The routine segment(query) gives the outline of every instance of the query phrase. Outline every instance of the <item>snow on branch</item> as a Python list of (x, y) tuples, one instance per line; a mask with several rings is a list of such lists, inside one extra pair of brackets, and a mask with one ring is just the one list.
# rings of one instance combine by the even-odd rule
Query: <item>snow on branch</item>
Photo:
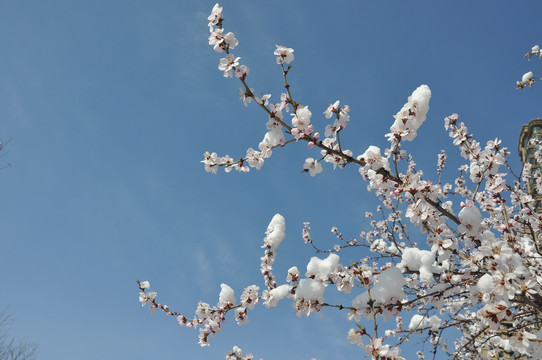
[[(542, 255), (541, 251), (542, 215), (535, 211), (532, 197), (526, 192), (526, 182), (531, 181), (542, 190), (542, 173), (527, 168), (517, 180), (506, 178), (511, 171), (506, 160), (509, 153), (498, 138), (483, 145), (477, 141), (456, 113), (444, 118), (444, 127), (464, 162), (452, 183), (444, 182), (442, 178), (448, 154), (438, 153), (437, 180), (428, 179), (401, 144), (413, 140), (428, 114), (431, 91), (428, 85), (418, 86), (395, 115), (385, 148), (370, 144), (363, 154), (355, 155), (340, 138), (350, 121), (350, 107), (337, 100), (324, 108), (323, 116), (331, 121), (320, 134), (312, 123), (313, 111), (294, 96), (286, 75), (293, 69), (294, 50), (280, 44), (272, 50), (284, 81), (284, 90), (275, 103), (270, 102), (271, 94), (257, 94), (248, 84), (250, 70), (231, 51), (240, 44), (235, 35), (223, 29), (222, 8), (216, 3), (209, 18), (209, 43), (215, 51), (225, 55), (219, 62), (218, 68), (225, 77), (237, 78), (241, 85), (240, 98), (246, 106), (253, 103), (267, 115), (266, 131), (256, 150), (251, 148), (237, 160), (206, 151), (203, 162), (206, 171), (214, 173), (222, 166), (226, 171), (248, 172), (251, 168), (260, 169), (273, 152), (290, 144), (304, 142), (316, 151), (314, 157), (305, 159), (301, 169), (312, 176), (319, 174), (327, 162), (335, 169), (350, 165), (357, 167), (367, 186), (383, 203), (377, 210), (380, 215), (366, 213), (371, 225), (356, 237), (344, 236), (335, 226), (332, 231), (338, 243), (323, 251), (311, 236), (309, 223), (303, 224), (301, 239), (325, 256), (311, 257), (304, 274), (296, 265), (278, 277), (272, 272), (278, 247), (286, 237), (286, 221), (279, 213), (271, 219), (263, 240), (260, 270), (265, 288), (261, 294), (258, 285), (246, 286), (238, 300), (232, 287), (223, 283), (215, 307), (200, 301), (193, 316), (185, 316), (160, 303), (147, 281), (138, 282), (140, 290), (139, 301), (153, 312), (160, 310), (175, 318), (181, 326), (198, 329), (200, 345), (208, 347), (210, 338), (220, 332), (227, 316), (233, 316), (238, 325), (249, 324), (248, 312), (258, 305), (273, 307), (282, 301), (290, 301), (295, 312), (300, 316), (335, 310), (344, 311), (346, 320), (354, 323), (344, 339), (361, 348), (371, 359), (404, 359), (401, 355), (402, 344), (416, 336), (425, 337), (431, 345), (430, 352), (456, 359), (495, 358), (504, 354), (511, 358), (538, 358), (542, 347)], [(226, 359), (252, 359), (251, 355), (236, 347), (226, 353)], [(339, 304), (327, 303), (325, 294), (331, 291), (337, 291), (345, 301)], [(339, 253), (350, 251), (360, 258), (356, 262), (342, 263)], [(521, 89), (537, 80), (528, 72), (517, 85)], [(542, 58), (539, 47), (535, 46), (526, 56)], [(408, 327), (403, 327), (403, 317), (408, 318)], [(418, 356), (423, 360), (424, 352), (418, 351)]]

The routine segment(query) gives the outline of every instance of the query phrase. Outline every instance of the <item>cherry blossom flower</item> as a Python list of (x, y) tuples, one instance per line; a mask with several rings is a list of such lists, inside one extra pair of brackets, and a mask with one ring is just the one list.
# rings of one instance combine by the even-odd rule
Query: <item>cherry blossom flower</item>
[(235, 58), (233, 54), (229, 54), (224, 58), (220, 59), (220, 64), (219, 62), (218, 68), (219, 70), (224, 71), (224, 77), (232, 77), (233, 74), (232, 71), (235, 67), (239, 65), (239, 63), (240, 57)]
[(258, 295), (259, 287), (255, 285), (251, 285), (251, 286), (246, 287), (242, 294), (240, 299), (241, 299), (242, 306), (248, 309), (254, 309), (255, 305), (258, 303), (259, 299)]
[(263, 166), (264, 160), (264, 159), (261, 152), (255, 151), (254, 149), (250, 148), (247, 150), (246, 157), (246, 161), (248, 162), (249, 166), (256, 168), (258, 171)]
[(139, 281), (139, 286), (141, 290), (146, 289), (150, 289), (150, 285), (149, 281), (141, 281), (140, 283)]
[(212, 32), (213, 27), (219, 23), (219, 22), (222, 18), (222, 12), (223, 8), (218, 5), (220, 4), (216, 3), (213, 8), (210, 15), (208, 17), (210, 32)]
[(225, 35), (223, 33), (223, 29), (217, 28), (212, 31), (209, 37), (209, 45), (214, 46), (214, 50), (220, 53), (228, 49), (234, 49), (238, 45), (238, 41), (235, 37), (234, 33), (230, 32)]
[[(250, 70), (246, 65), (241, 65), (235, 69), (235, 77), (242, 80), (246, 79), (247, 76)], [(241, 89), (244, 91), (242, 88)]]
[(304, 163), (303, 167), (305, 171), (308, 171), (311, 176), (315, 176), (317, 174), (322, 172), (323, 170), (322, 165), (317, 161), (313, 158), (307, 158)]
[(373, 170), (378, 170), (383, 168), (389, 171), (390, 167), (387, 158), (382, 157), (381, 152), (379, 147), (373, 146), (369, 146), (369, 148), (358, 158), (363, 160), (367, 163), (367, 167)]
[(425, 120), (426, 119), (426, 115), (429, 109), (429, 101), (431, 97), (431, 91), (427, 85), (422, 85), (416, 89), (408, 99), (408, 101), (398, 113), (394, 116), (396, 120), (390, 129), (391, 133), (398, 136), (403, 140), (411, 141), (416, 137), (418, 129)]
[[(539, 329), (542, 288), (542, 251), (540, 247), (542, 219), (527, 188), (535, 187), (542, 192), (542, 174), (536, 166), (526, 163), (519, 179), (506, 176), (509, 152), (499, 139), (489, 140), (484, 148), (455, 113), (445, 118), (444, 127), (457, 149), (461, 163), (456, 177), (447, 182), (443, 176), (448, 154), (439, 153), (435, 180), (418, 168), (412, 154), (402, 148), (403, 140), (412, 141), (427, 116), (431, 92), (427, 85), (419, 86), (396, 115), (387, 137), (390, 143), (383, 156), (379, 147), (370, 145), (363, 154), (354, 158), (342, 135), (348, 121), (350, 108), (337, 101), (326, 108), (323, 115), (334, 120), (325, 127), (325, 138), (321, 139), (309, 108), (292, 97), (286, 77), (291, 68), (282, 66), (294, 60), (293, 49), (277, 45), (275, 52), (287, 90), (275, 104), (269, 102), (270, 93), (255, 98), (253, 88), (247, 88), (248, 68), (228, 51), (239, 44), (233, 33), (225, 33), (222, 27), (222, 8), (216, 3), (209, 18), (209, 43), (216, 51), (229, 53), (218, 65), (226, 78), (236, 76), (242, 83), (240, 97), (246, 105), (254, 98), (264, 112), (267, 131), (258, 145), (259, 151), (249, 148), (245, 157), (235, 161), (228, 155), (220, 157), (214, 152), (205, 152), (202, 162), (206, 171), (216, 173), (218, 168), (248, 172), (251, 166), (259, 169), (272, 152), (298, 140), (307, 142), (309, 149), (317, 147), (321, 158), (307, 157), (302, 169), (312, 176), (322, 171), (322, 160), (336, 167), (357, 166), (367, 187), (381, 202), (375, 213), (366, 213), (369, 228), (362, 231), (357, 238), (349, 238), (333, 226), (333, 240), (323, 250), (309, 232), (310, 223), (304, 223), (300, 240), (322, 255), (308, 260), (305, 278), (294, 265), (283, 275), (275, 276), (273, 267), (277, 257), (277, 249), (286, 236), (284, 216), (276, 214), (268, 225), (263, 242), (260, 269), (266, 289), (259, 295), (259, 286), (251, 285), (245, 288), (238, 302), (231, 287), (222, 283), (217, 306), (199, 302), (193, 318), (184, 316), (157, 302), (156, 295), (147, 281), (139, 282), (139, 301), (153, 312), (161, 310), (168, 316), (175, 316), (179, 325), (197, 329), (200, 346), (209, 346), (209, 339), (221, 331), (228, 315), (240, 325), (248, 323), (248, 311), (261, 304), (269, 308), (288, 298), (298, 317), (328, 310), (346, 311), (346, 320), (356, 322), (357, 329), (349, 329), (347, 341), (364, 349), (370, 357), (377, 359), (402, 359), (399, 347), (390, 345), (403, 342), (419, 334), (424, 336), (430, 352), (460, 359), (496, 358), (505, 351), (511, 358), (534, 358), (542, 348), (542, 333)], [(325, 303), (325, 291), (337, 291), (339, 295), (358, 292), (337, 305)], [(342, 265), (336, 251), (344, 255), (349, 248), (366, 252)], [(529, 143), (537, 161), (542, 162), (542, 140), (534, 139)], [(225, 355), (227, 360), (253, 359), (235, 347)], [(452, 347), (443, 338), (450, 328), (458, 329), (459, 336)], [(283, 110), (289, 111), (289, 105), (293, 105), (292, 128), (283, 120)], [(537, 80), (532, 73), (526, 73), (520, 83), (524, 87)], [(406, 330), (401, 315), (414, 312)], [(528, 56), (541, 56), (540, 46), (534, 46)], [(395, 321), (383, 322), (379, 319), (395, 317)], [(424, 351), (420, 350), (417, 358), (424, 358)]]
[(233, 351), (226, 352), (225, 357), (226, 360), (252, 360), (254, 355), (250, 354), (245, 354), (239, 347), (235, 346), (234, 346), (232, 350)]
[[(252, 93), (254, 89), (250, 88), (251, 93), (247, 93), (247, 92), (244, 88), (240, 87), (239, 99), (240, 98), (245, 106), (246, 107), (252, 100)], [(236, 77), (237, 75), (237, 68), (236, 70)]]
[(268, 100), (271, 96), (271, 94), (263, 94), (259, 97), (255, 97), (255, 101), (259, 104), (266, 106), (269, 104)]
[(276, 46), (276, 50), (274, 51), (274, 55), (277, 55), (276, 62), (277, 60), (277, 64), (284, 64), (282, 63), (290, 64), (294, 59), (294, 53), (293, 55), (294, 50), (291, 48), (287, 48), (283, 46), (277, 45)]
[(309, 125), (310, 123), (310, 119), (312, 115), (311, 111), (308, 108), (308, 106), (300, 106), (294, 114), (291, 114), (294, 116), (292, 120), (292, 125), (302, 130), (306, 129)]
[(331, 118), (332, 115), (339, 112), (339, 107), (340, 101), (338, 100), (332, 104), (328, 105), (328, 106), (324, 112), (324, 114), (327, 119)]

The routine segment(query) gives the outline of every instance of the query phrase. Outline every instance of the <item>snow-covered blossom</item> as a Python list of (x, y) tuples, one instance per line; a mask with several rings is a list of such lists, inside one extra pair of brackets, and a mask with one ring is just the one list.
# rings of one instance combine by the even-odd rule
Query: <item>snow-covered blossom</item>
[(429, 107), (429, 101), (431, 97), (431, 91), (427, 85), (421, 85), (416, 89), (408, 99), (407, 102), (399, 112), (394, 116), (395, 120), (394, 124), (390, 127), (391, 135), (401, 137), (402, 140), (411, 141), (416, 137), (418, 129), (425, 120)]
[(473, 289), (474, 290), (482, 295), (486, 294), (490, 294), (494, 289), (495, 283), (495, 281), (492, 275), (488, 274), (484, 274), (478, 281), (476, 285)]
[(293, 266), (295, 267), (291, 267), (288, 271), (288, 274), (286, 280), (288, 282), (293, 283), (291, 282), (296, 282), (299, 280), (300, 274), (300, 273), (297, 267)]
[(355, 298), (352, 302), (352, 306), (359, 309), (369, 306), (370, 307), (377, 305), (387, 304), (404, 301), (407, 297), (403, 290), (403, 286), (405, 286), (406, 282), (399, 268), (395, 267), (391, 267), (383, 271), (378, 277), (378, 282), (371, 288), (370, 293), (365, 292)]
[(262, 297), (265, 301), (263, 303), (267, 308), (274, 307), (290, 292), (291, 288), (291, 286), (285, 284), (271, 290), (264, 290)]
[[(281, 128), (277, 127), (274, 127), (269, 130), (265, 135), (263, 140), (262, 141), (265, 145), (267, 150), (271, 151), (271, 147), (282, 145), (285, 143), (284, 134)], [(263, 150), (261, 146), (259, 146), (260, 150), (264, 151)]]
[(268, 246), (273, 250), (276, 250), (286, 236), (285, 229), (285, 220), (283, 216), (277, 213), (272, 219), (267, 228), (266, 235), (264, 240), (264, 244)]
[(458, 229), (459, 232), (464, 233), (468, 236), (477, 236), (480, 231), (480, 227), (482, 219), (482, 216), (478, 208), (471, 202), (467, 202), (467, 203), (459, 213), (458, 216), (461, 223)]
[[(497, 358), (504, 353), (511, 358), (537, 358), (542, 349), (542, 334), (540, 330), (542, 301), (542, 252), (540, 242), (542, 218), (537, 210), (531, 190), (542, 192), (542, 174), (536, 164), (525, 164), (520, 177), (506, 176), (509, 152), (499, 139), (489, 140), (484, 147), (459, 119), (456, 113), (445, 118), (444, 125), (464, 162), (459, 165), (457, 177), (449, 182), (442, 175), (448, 155), (443, 152), (438, 156), (437, 180), (423, 172), (403, 145), (403, 140), (413, 140), (427, 115), (431, 93), (427, 85), (418, 86), (398, 113), (387, 137), (391, 144), (382, 152), (377, 146), (371, 146), (354, 160), (342, 132), (349, 120), (350, 108), (337, 100), (325, 109), (324, 117), (333, 119), (325, 128), (325, 138), (320, 139), (320, 133), (311, 122), (312, 112), (292, 97), (286, 78), (294, 58), (292, 49), (280, 46), (275, 50), (287, 90), (276, 104), (270, 102), (271, 94), (256, 95), (247, 83), (248, 68), (229, 52), (239, 44), (235, 35), (222, 29), (222, 8), (216, 3), (209, 18), (209, 43), (216, 51), (229, 54), (220, 61), (219, 67), (226, 77), (236, 76), (242, 83), (239, 96), (246, 106), (254, 97), (267, 118), (266, 132), (256, 150), (251, 148), (238, 160), (206, 151), (202, 161), (206, 171), (216, 173), (218, 168), (248, 172), (252, 166), (258, 169), (271, 154), (296, 140), (307, 141), (309, 150), (317, 147), (321, 157), (307, 157), (302, 169), (313, 176), (322, 171), (322, 160), (336, 167), (357, 166), (368, 187), (382, 202), (375, 213), (367, 213), (368, 228), (352, 239), (332, 227), (333, 238), (323, 250), (317, 236), (311, 237), (309, 222), (303, 224), (302, 239), (319, 253), (308, 261), (304, 278), (296, 265), (276, 277), (273, 271), (279, 246), (285, 237), (285, 219), (277, 213), (270, 222), (265, 235), (260, 267), (266, 289), (259, 295), (259, 286), (252, 285), (245, 288), (238, 302), (232, 287), (222, 283), (217, 306), (199, 302), (193, 317), (185, 316), (158, 302), (147, 281), (139, 282), (139, 301), (153, 312), (161, 310), (168, 316), (174, 316), (180, 325), (197, 329), (200, 346), (209, 346), (209, 340), (221, 331), (227, 317), (233, 317), (239, 325), (248, 323), (248, 312), (260, 303), (269, 308), (288, 298), (298, 316), (329, 310), (344, 311), (347, 320), (356, 322), (356, 328), (348, 330), (347, 341), (364, 349), (372, 359), (401, 359), (399, 346), (393, 346), (422, 333), (430, 352), (460, 359)], [(324, 303), (325, 290), (347, 294), (357, 292), (350, 306), (326, 293), (329, 303)], [(542, 162), (542, 140), (534, 138), (528, 144), (534, 161)], [(338, 199), (352, 194), (344, 193), (341, 182), (326, 188), (326, 193)], [(253, 359), (235, 347), (225, 355), (227, 360)], [(454, 326), (460, 335), (450, 348), (444, 337)], [(305, 196), (314, 196), (298, 186), (284, 184), (286, 190), (293, 187), (301, 202)], [(522, 77), (521, 86), (527, 86), (538, 80), (531, 71)], [(284, 110), (290, 113), (289, 104), (294, 108), (290, 127), (284, 119)], [(541, 56), (540, 46), (534, 46), (526, 56)], [(361, 257), (347, 257), (347, 249), (362, 251)], [(409, 314), (408, 329), (400, 315)], [(380, 321), (380, 316), (387, 319), (395, 316), (395, 321)], [(417, 358), (424, 359), (424, 352), (420, 349)], [(331, 212), (338, 210), (333, 207), (325, 210)]]
[(141, 290), (146, 289), (150, 289), (150, 282), (148, 281), (141, 281), (140, 283), (139, 281), (139, 286)]
[(403, 251), (401, 263), (398, 264), (398, 267), (405, 270), (415, 271), (419, 271), (420, 276), (420, 280), (425, 283), (432, 282), (434, 278), (433, 277), (433, 273), (438, 271), (433, 264), (435, 262), (435, 258), (434, 254), (429, 251), (425, 250), (421, 250), (417, 248), (405, 248)]
[(236, 300), (234, 292), (232, 288), (226, 284), (222, 283), (221, 286), (221, 291), (219, 295), (219, 303), (224, 306), (227, 306), (232, 305), (236, 303)]
[(320, 281), (312, 279), (301, 279), (295, 293), (295, 299), (298, 300), (302, 299), (306, 301), (317, 301), (320, 303), (324, 303), (324, 299), (323, 295), (325, 291), (325, 286)]
[(522, 82), (525, 83), (529, 83), (534, 80), (534, 75), (532, 71), (530, 71), (526, 73), (522, 76)]
[(439, 328), (442, 322), (440, 318), (435, 315), (428, 317), (419, 314), (415, 314), (411, 319), (409, 326), (409, 331), (422, 330), (420, 329), (429, 328), (434, 331), (438, 331)]
[[(520, 88), (522, 89), (526, 87), (524, 86), (528, 86), (531, 87), (537, 79), (535, 77), (532, 71), (526, 72), (528, 73), (523, 74), (521, 81), (518, 81), (517, 84), (516, 88)], [(538, 54), (534, 52), (530, 52), (532, 53), (527, 53), (531, 56)]]
[(338, 268), (340, 257), (336, 254), (329, 254), (327, 258), (323, 259), (316, 257), (312, 257), (309, 262), (307, 266), (307, 272), (305, 276), (310, 277), (322, 278), (326, 278), (333, 272)]

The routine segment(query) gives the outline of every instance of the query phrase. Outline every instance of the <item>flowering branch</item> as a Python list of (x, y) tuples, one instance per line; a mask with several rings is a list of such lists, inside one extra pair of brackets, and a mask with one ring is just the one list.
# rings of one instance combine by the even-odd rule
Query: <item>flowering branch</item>
[[(277, 45), (274, 54), (282, 70), (285, 90), (278, 103), (270, 103), (271, 94), (256, 95), (247, 82), (249, 68), (230, 52), (239, 44), (233, 33), (224, 33), (221, 7), (217, 3), (209, 16), (210, 42), (216, 52), (227, 54), (217, 66), (226, 78), (236, 76), (242, 83), (240, 98), (247, 106), (253, 99), (268, 116), (267, 131), (257, 150), (249, 148), (246, 156), (234, 161), (227, 155), (221, 158), (215, 153), (205, 153), (203, 162), (206, 170), (215, 173), (221, 165), (228, 172), (233, 168), (246, 173), (250, 167), (259, 169), (276, 148), (301, 140), (320, 150), (320, 158), (307, 158), (302, 169), (313, 176), (323, 171), (322, 160), (340, 168), (352, 163), (358, 165), (360, 173), (382, 204), (378, 209), (383, 218), (376, 220), (370, 212), (365, 215), (371, 221), (371, 230), (361, 232), (359, 238), (347, 241), (335, 226), (332, 231), (340, 242), (328, 250), (321, 250), (311, 239), (309, 222), (304, 224), (301, 237), (319, 253), (328, 253), (326, 258), (311, 257), (303, 275), (296, 266), (289, 269), (284, 283), (280, 283), (273, 271), (278, 247), (285, 238), (285, 220), (279, 213), (273, 217), (265, 233), (260, 268), (265, 288), (261, 294), (257, 285), (246, 286), (238, 302), (232, 288), (222, 283), (217, 306), (199, 302), (194, 317), (188, 318), (157, 302), (148, 282), (138, 282), (142, 306), (149, 305), (151, 312), (161, 308), (168, 316), (176, 316), (180, 325), (199, 328), (199, 344), (208, 347), (210, 338), (220, 331), (228, 313), (233, 310), (238, 325), (248, 324), (248, 312), (258, 304), (271, 307), (288, 298), (298, 316), (321, 312), (325, 307), (348, 311), (346, 318), (356, 324), (347, 334), (347, 340), (363, 349), (371, 359), (402, 359), (400, 345), (413, 336), (422, 334), (430, 341), (434, 358), (439, 350), (456, 359), (492, 358), (503, 352), (515, 358), (533, 358), (542, 348), (542, 257), (538, 236), (542, 231), (542, 215), (537, 213), (526, 185), (542, 192), (542, 172), (526, 163), (519, 178), (511, 186), (505, 180), (508, 151), (497, 139), (488, 141), (483, 148), (454, 113), (444, 119), (444, 126), (465, 162), (452, 184), (443, 182), (442, 175), (447, 156), (443, 151), (438, 157), (437, 172), (438, 182), (424, 179), (424, 173), (417, 168), (412, 156), (403, 147), (406, 142), (414, 140), (428, 113), (431, 91), (426, 84), (418, 87), (395, 116), (386, 138), (390, 143), (383, 156), (379, 147), (370, 145), (362, 155), (356, 156), (341, 143), (340, 134), (350, 120), (349, 107), (337, 100), (322, 113), (333, 122), (327, 125), (322, 138), (311, 123), (312, 113), (307, 106), (293, 99), (287, 77), (294, 59), (293, 49)], [(364, 257), (347, 265), (341, 263), (339, 253), (349, 248), (365, 250)], [(332, 287), (349, 299), (343, 304), (329, 304), (323, 295)], [(253, 359), (235, 347), (226, 354), (226, 359)], [(451, 348), (444, 337), (452, 327), (461, 333)], [(542, 163), (542, 141), (534, 139), (532, 145), (539, 147), (534, 156)], [(521, 88), (532, 85), (534, 77), (524, 75)], [(403, 328), (403, 316), (414, 311), (407, 328)], [(541, 56), (539, 47), (533, 47), (529, 57)], [(290, 104), (294, 108), (289, 122), (282, 111), (289, 111)], [(372, 321), (372, 331), (361, 325), (362, 321)], [(415, 236), (406, 219), (422, 234)], [(381, 320), (395, 318), (395, 327)]]
[[(523, 89), (527, 86), (532, 87), (533, 84), (537, 81), (541, 81), (542, 79), (542, 78), (539, 79), (535, 78), (535, 77), (532, 71), (529, 71), (522, 76), (522, 80), (521, 81), (517, 81), (516, 88), (517, 89)], [(532, 47), (531, 51), (527, 52), (524, 56), (524, 57), (528, 58), (529, 62), (533, 57), (539, 57), (537, 58), (542, 59), (542, 52), (539, 45), (536, 45)]]

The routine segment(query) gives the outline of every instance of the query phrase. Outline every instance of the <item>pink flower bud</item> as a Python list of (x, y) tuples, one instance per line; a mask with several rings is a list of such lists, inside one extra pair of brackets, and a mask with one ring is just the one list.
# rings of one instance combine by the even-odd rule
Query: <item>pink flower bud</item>
[(314, 142), (309, 142), (308, 144), (308, 148), (311, 149), (314, 147)]

